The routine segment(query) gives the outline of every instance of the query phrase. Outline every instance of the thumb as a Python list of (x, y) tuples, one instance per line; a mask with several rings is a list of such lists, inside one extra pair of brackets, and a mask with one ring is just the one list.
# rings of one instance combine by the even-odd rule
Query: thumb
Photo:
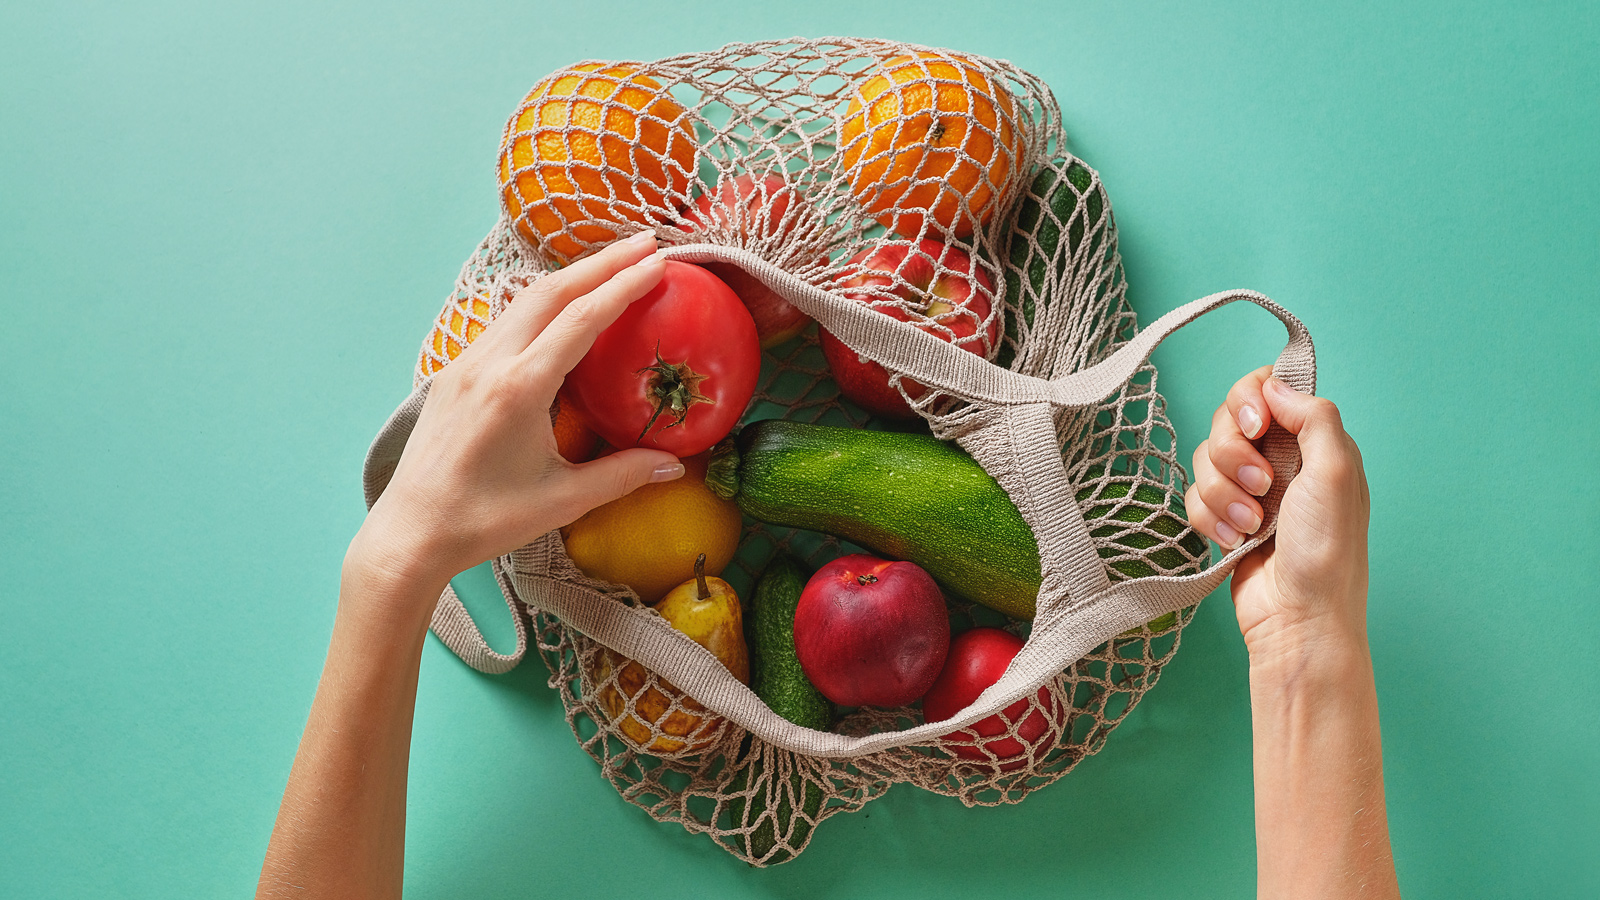
[(1327, 457), (1347, 451), (1347, 439), (1340, 414), (1336, 406), (1329, 400), (1296, 391), (1277, 377), (1268, 379), (1263, 386), (1263, 395), (1277, 424), (1297, 437), (1302, 453), (1309, 460)]
[(669, 481), (681, 477), (686, 470), (678, 458), (667, 452), (633, 447), (576, 466), (572, 486), (590, 509), (620, 498), (649, 483)]

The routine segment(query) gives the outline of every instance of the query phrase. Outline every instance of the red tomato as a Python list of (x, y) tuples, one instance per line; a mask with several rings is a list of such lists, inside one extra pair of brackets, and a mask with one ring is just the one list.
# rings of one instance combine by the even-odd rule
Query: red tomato
[(760, 364), (760, 349), (753, 319), (736, 294), (702, 267), (669, 260), (660, 284), (634, 303), (606, 330), (568, 376), (562, 392), (596, 433), (615, 448), (644, 447), (664, 450), (683, 458), (708, 450), (735, 427), (754, 393)]
[[(964, 759), (1000, 761), (1000, 770), (1013, 770), (1025, 764), (1024, 754), (1032, 747), (1033, 758), (1040, 759), (1049, 751), (1053, 741), (1041, 739), (1047, 731), (1058, 732), (1064, 715), (1061, 705), (1047, 685), (1037, 691), (1037, 705), (1030, 704), (1028, 697), (1017, 701), (1002, 711), (942, 737), (946, 747)], [(996, 628), (978, 627), (959, 634), (952, 642), (942, 671), (923, 699), (924, 720), (932, 723), (950, 718), (971, 704), (986, 688), (998, 681), (1025, 642), (1011, 633)], [(996, 737), (1011, 732), (1014, 725), (1016, 737)]]

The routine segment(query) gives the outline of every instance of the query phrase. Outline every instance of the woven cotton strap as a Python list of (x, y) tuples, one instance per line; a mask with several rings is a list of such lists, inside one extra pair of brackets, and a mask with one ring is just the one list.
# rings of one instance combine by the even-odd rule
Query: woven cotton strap
[[(514, 667), (526, 650), (526, 628), (516, 601), (526, 599), (596, 641), (639, 662), (769, 744), (817, 757), (854, 757), (930, 739), (972, 723), (1030, 693), (1107, 639), (1166, 613), (1197, 603), (1224, 581), (1240, 558), (1274, 534), (1282, 493), (1300, 467), (1295, 438), (1273, 424), (1262, 441), (1262, 452), (1274, 469), (1273, 487), (1262, 500), (1265, 517), (1259, 532), (1216, 565), (1196, 575), (1151, 577), (1111, 583), (1099, 561), (1063, 470), (1049, 408), (1093, 405), (1127, 381), (1167, 336), (1207, 312), (1239, 300), (1256, 303), (1283, 321), (1290, 336), (1273, 373), (1305, 394), (1315, 391), (1315, 358), (1310, 336), (1300, 321), (1269, 298), (1252, 291), (1227, 291), (1191, 302), (1163, 316), (1098, 365), (1051, 381), (1009, 372), (914, 329), (884, 326), (892, 320), (858, 304), (843, 301), (743, 251), (697, 244), (667, 251), (686, 261), (730, 261), (745, 267), (860, 352), (929, 386), (998, 409), (998, 414), (960, 441), (981, 461), (1010, 457), (1013, 465), (990, 468), (1015, 501), (1024, 490), (1033, 509), (1050, 509), (1057, 525), (1040, 544), (1044, 582), (1031, 635), (1004, 675), (963, 712), (946, 721), (893, 732), (851, 736), (802, 728), (776, 715), (703, 648), (660, 618), (569, 582), (515, 571), (508, 557), (496, 561), (495, 572), (517, 627), (517, 648), (511, 655), (492, 651), (453, 591), (446, 590), (433, 616), (432, 630), (455, 653), (480, 672), (500, 673)], [(363, 480), (369, 508), (387, 485), (425, 399), (431, 380), (423, 382), (392, 416), (369, 451)]]

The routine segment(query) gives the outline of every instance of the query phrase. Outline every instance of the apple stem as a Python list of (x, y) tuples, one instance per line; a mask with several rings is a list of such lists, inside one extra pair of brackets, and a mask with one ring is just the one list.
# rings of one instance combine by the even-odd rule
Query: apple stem
[(704, 571), (706, 559), (706, 555), (702, 552), (698, 556), (694, 565), (694, 571), (697, 582), (698, 599), (702, 601), (709, 599), (711, 595)]
[(879, 580), (875, 575), (869, 574), (861, 574), (857, 579), (859, 585), (864, 586), (870, 584), (875, 583)]

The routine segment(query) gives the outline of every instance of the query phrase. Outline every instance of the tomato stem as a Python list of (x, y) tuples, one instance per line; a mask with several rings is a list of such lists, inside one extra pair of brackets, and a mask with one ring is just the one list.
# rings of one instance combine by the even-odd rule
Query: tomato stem
[(655, 363), (637, 370), (636, 374), (651, 373), (647, 382), (647, 395), (653, 406), (653, 411), (638, 440), (641, 444), (662, 413), (670, 410), (675, 417), (669, 428), (683, 423), (690, 408), (699, 403), (716, 403), (711, 398), (701, 393), (700, 386), (709, 376), (694, 371), (687, 362), (669, 363), (662, 358), (659, 340), (655, 350)]

